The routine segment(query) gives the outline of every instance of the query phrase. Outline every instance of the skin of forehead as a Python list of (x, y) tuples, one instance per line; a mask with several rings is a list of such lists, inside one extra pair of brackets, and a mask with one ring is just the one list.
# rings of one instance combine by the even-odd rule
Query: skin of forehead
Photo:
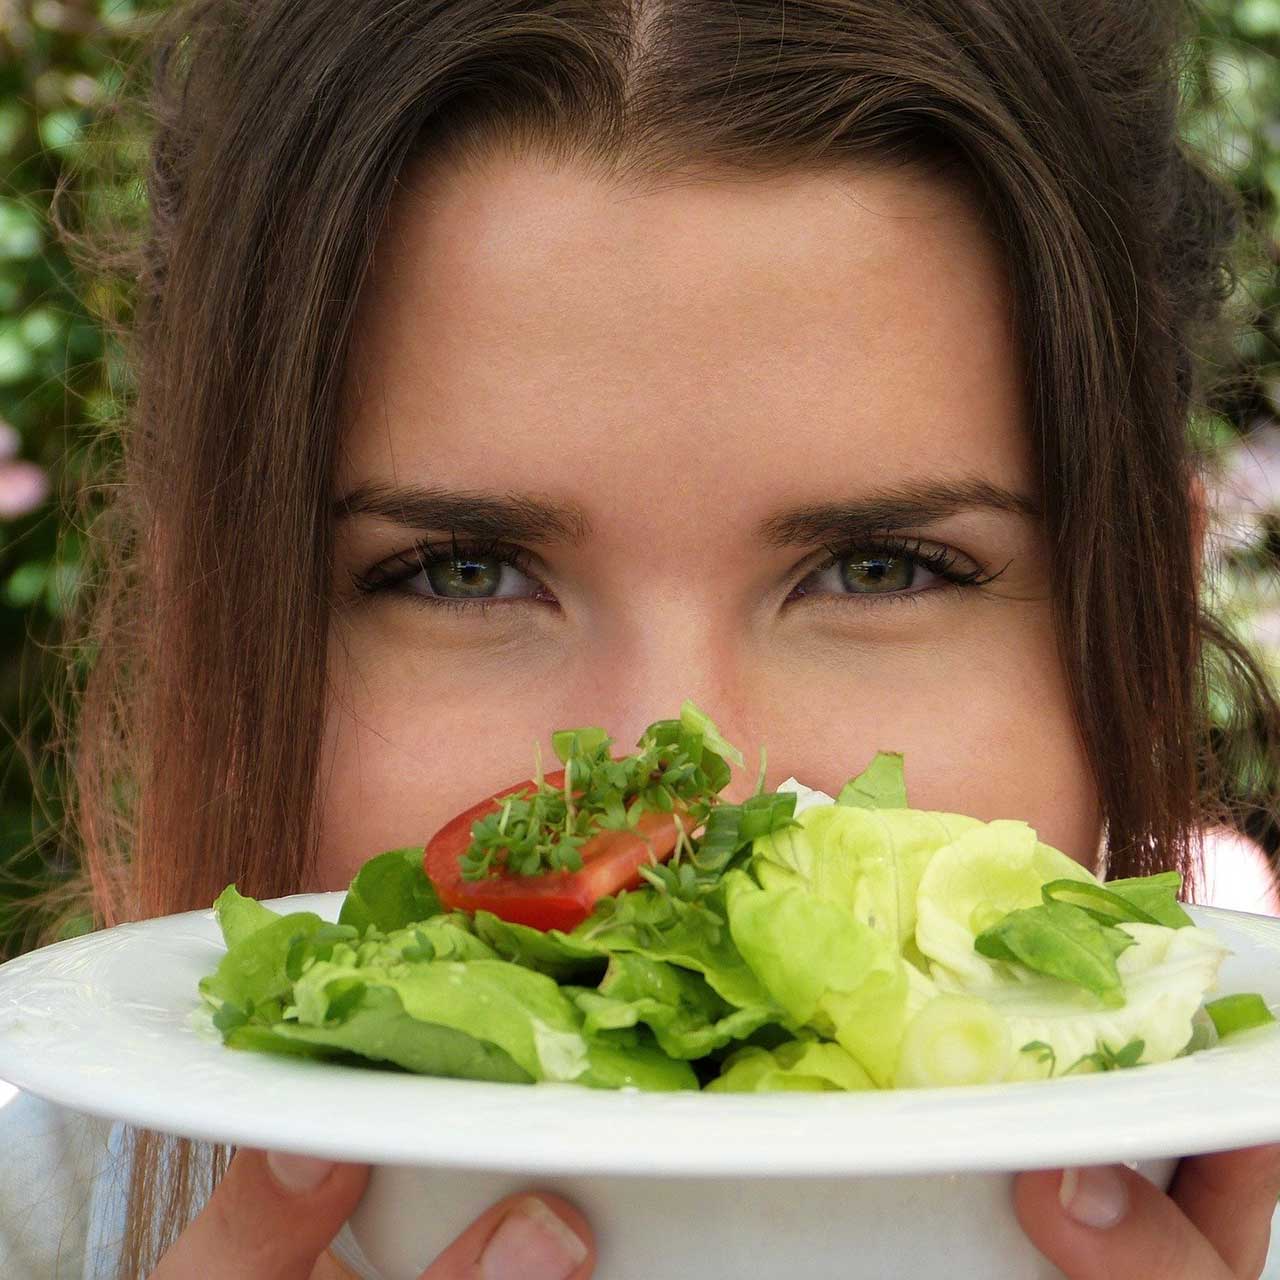
[[(426, 458), (433, 483), (465, 478), (520, 490), (533, 478), (567, 496), (597, 495), (616, 539), (625, 544), (659, 511), (674, 543), (701, 519), (706, 496), (722, 513), (726, 495), (756, 513), (811, 496), (814, 477), (842, 474), (863, 490), (967, 455), (999, 479), (1029, 471), (1026, 439), (1008, 426), (1023, 410), (1019, 354), (1010, 327), (1003, 265), (964, 188), (942, 180), (878, 172), (685, 185), (644, 195), (619, 194), (576, 173), (505, 158), (492, 170), (419, 177), (401, 193), (380, 247), (352, 361), (353, 429), (348, 434), (340, 480), (420, 471)], [(911, 310), (913, 342), (904, 349), (892, 312)], [(951, 326), (958, 294), (969, 328)], [(998, 341), (974, 342), (974, 320)], [(625, 450), (627, 471), (606, 464)]]

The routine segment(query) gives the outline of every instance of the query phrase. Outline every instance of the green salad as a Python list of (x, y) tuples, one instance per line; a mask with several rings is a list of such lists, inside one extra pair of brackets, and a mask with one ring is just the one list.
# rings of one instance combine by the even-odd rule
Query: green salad
[(692, 702), (676, 718), (650, 724), (633, 754), (615, 759), (605, 732), (593, 726), (552, 735), (562, 769), (497, 793), (451, 821), (425, 845), (379, 853), (359, 868), (334, 924), (308, 911), (278, 914), (229, 885), (213, 904), (227, 952), (199, 985), (202, 1004), (229, 1047), (473, 1080), (655, 1090), (856, 1090), (1027, 1081), (1163, 1062), (1275, 1019), (1259, 995), (1246, 992), (1208, 1001), (1228, 949), (1179, 906), (1176, 872), (1103, 882), (1019, 821), (913, 809), (907, 803), (902, 756), (882, 751), (833, 798), (790, 780), (765, 793), (763, 752), (755, 794), (739, 805), (719, 797), (741, 755)]

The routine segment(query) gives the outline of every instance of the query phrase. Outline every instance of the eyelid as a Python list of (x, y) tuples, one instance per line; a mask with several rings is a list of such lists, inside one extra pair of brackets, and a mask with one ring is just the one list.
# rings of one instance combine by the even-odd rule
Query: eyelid
[[(444, 540), (424, 538), (408, 549), (388, 556), (363, 574), (351, 574), (356, 588), (367, 594), (394, 588), (449, 555), (499, 559), (546, 590), (535, 562), (538, 558), (522, 547), (496, 539)], [(826, 557), (804, 570), (797, 587), (855, 552), (875, 552), (910, 556), (954, 590), (984, 586), (1001, 576), (1009, 564), (989, 574), (970, 557), (945, 545), (896, 534), (862, 535), (844, 542), (823, 544), (822, 554)], [(842, 604), (849, 601), (864, 607), (885, 603), (922, 603), (917, 597), (936, 593), (936, 589), (879, 593), (802, 592), (799, 598), (810, 604)], [(462, 599), (405, 592), (424, 604), (480, 613), (497, 603), (531, 598), (526, 596)], [(972, 568), (957, 571), (957, 562), (967, 562)]]
[[(945, 545), (916, 537), (893, 534), (861, 535), (841, 543), (824, 544), (825, 558), (807, 569), (799, 585), (856, 552), (867, 551), (907, 556), (942, 578), (950, 585), (960, 587), (987, 585), (1001, 575), (1009, 565), (993, 573), (987, 573), (972, 558)], [(837, 595), (838, 599), (873, 600), (897, 600), (924, 593), (900, 591), (896, 592)], [(964, 561), (972, 568), (961, 570), (955, 566)]]
[[(495, 539), (443, 540), (436, 538), (424, 538), (407, 549), (387, 557), (362, 574), (351, 574), (355, 585), (361, 592), (370, 593), (391, 588), (423, 572), (430, 563), (450, 554), (479, 558), (492, 557), (508, 564), (519, 572), (543, 585), (538, 579), (534, 556), (524, 548)], [(470, 606), (488, 603), (479, 597), (473, 601), (459, 601), (444, 597), (422, 597), (428, 600)]]

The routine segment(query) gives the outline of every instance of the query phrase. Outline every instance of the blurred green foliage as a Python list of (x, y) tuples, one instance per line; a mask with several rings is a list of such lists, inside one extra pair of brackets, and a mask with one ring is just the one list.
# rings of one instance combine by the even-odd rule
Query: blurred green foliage
[[(58, 835), (62, 812), (57, 780), (41, 750), (56, 728), (43, 691), (57, 668), (58, 627), (78, 583), (82, 544), (75, 523), (63, 509), (93, 480), (96, 438), (116, 414), (127, 371), (95, 315), (102, 309), (127, 314), (128, 299), (99, 297), (93, 314), (86, 300), (111, 285), (78, 275), (50, 217), (60, 183), (72, 205), (82, 193), (99, 208), (110, 202), (115, 222), (127, 222), (127, 208), (141, 209), (138, 139), (114, 138), (103, 107), (119, 89), (123, 68), (161, 4), (120, 0), (0, 0), (0, 434), (48, 476), (48, 497), (24, 514), (21, 492), (5, 505), (7, 471), (14, 459), (0, 458), (0, 562), (0, 956), (15, 943), (15, 906), (28, 890), (63, 870), (68, 853)], [(103, 145), (120, 152), (103, 164)], [(109, 184), (101, 180), (104, 170), (119, 175)], [(94, 174), (95, 189), (81, 190)]]
[[(128, 298), (102, 299), (103, 280), (78, 277), (51, 224), (50, 207), (58, 185), (120, 222), (141, 207), (138, 140), (114, 135), (100, 123), (124, 71), (164, 0), (0, 0), (0, 435), (6, 422), (16, 431), (22, 458), (45, 470), (52, 492), (34, 511), (0, 520), (0, 870), (10, 887), (0, 891), (0, 956), (14, 937), (13, 903), (68, 856), (57, 834), (61, 813), (56, 783), (40, 753), (54, 726), (40, 692), (56, 659), (46, 647), (58, 641), (58, 625), (79, 579), (80, 541), (74, 523), (59, 514), (59, 499), (71, 500), (91, 478), (94, 437), (116, 412), (128, 370), (94, 318), (102, 309), (127, 312)], [(1232, 378), (1201, 427), (1223, 442), (1265, 439), (1280, 410), (1280, 105), (1280, 0), (1203, 0), (1200, 38), (1187, 55), (1185, 132), (1235, 183), (1267, 228), (1268, 252), (1243, 279), (1237, 302), (1252, 318), (1238, 341)], [(1280, 460), (1278, 447), (1250, 482), (1271, 507), (1247, 512), (1228, 537), (1219, 583), (1237, 626), (1270, 650), (1280, 676)], [(0, 509), (9, 459), (0, 440)], [(1280, 832), (1263, 831), (1273, 849), (1280, 849)]]

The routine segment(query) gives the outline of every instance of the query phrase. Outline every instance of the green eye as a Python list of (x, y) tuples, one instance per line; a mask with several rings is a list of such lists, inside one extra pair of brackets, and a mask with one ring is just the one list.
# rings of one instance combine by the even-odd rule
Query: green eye
[(892, 592), (903, 590), (913, 585), (916, 565), (913, 559), (907, 556), (888, 554), (855, 554), (841, 560), (841, 583), (850, 592), (870, 594)]
[(426, 566), (425, 571), (428, 583), (435, 594), (455, 598), (485, 598), (496, 594), (501, 582), (503, 565), (497, 558), (461, 557), (437, 561)]

